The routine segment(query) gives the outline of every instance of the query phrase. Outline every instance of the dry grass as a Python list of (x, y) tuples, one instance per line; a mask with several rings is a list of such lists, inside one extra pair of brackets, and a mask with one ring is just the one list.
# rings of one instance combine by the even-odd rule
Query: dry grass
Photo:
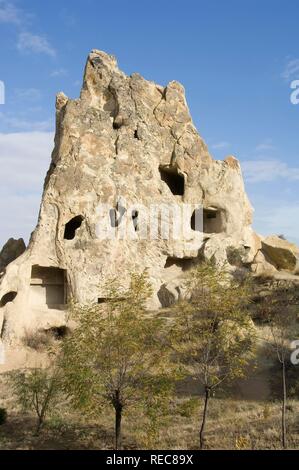
[[(281, 404), (279, 400), (281, 385), (279, 368), (275, 367), (261, 347), (258, 360), (259, 367), (251, 370), (247, 380), (240, 381), (229, 388), (218, 392), (210, 401), (208, 419), (206, 430), (206, 449), (281, 449), (280, 436), (280, 420)], [(8, 413), (7, 422), (0, 427), (0, 449), (113, 449), (114, 427), (113, 413), (109, 409), (97, 420), (89, 419), (83, 415), (70, 409), (66, 401), (57, 404), (40, 435), (35, 437), (35, 417), (31, 414), (25, 414), (17, 407), (8, 384), (0, 375), (0, 407), (6, 408)], [(125, 414), (123, 422), (123, 445), (125, 449), (198, 449), (198, 435), (203, 402), (193, 379), (183, 381), (178, 387), (176, 399), (170, 405), (170, 414), (160, 418), (160, 428), (158, 432), (144, 418), (138, 410), (133, 411), (132, 416)], [(299, 367), (292, 367), (288, 372), (288, 386), (289, 396), (287, 413), (288, 443), (290, 449), (299, 449)]]
[(52, 343), (53, 339), (48, 333), (44, 331), (40, 331), (36, 332), (27, 331), (22, 339), (24, 346), (39, 352), (45, 351)]
[[(33, 415), (24, 413), (16, 407), (15, 402), (9, 391), (8, 385), (1, 380), (1, 405), (8, 410), (8, 418), (6, 423), (0, 427), (0, 449), (113, 449), (113, 413), (108, 411), (97, 421), (87, 419), (78, 413), (70, 410), (66, 402), (59, 403), (39, 436), (35, 436), (35, 419)], [(280, 449), (280, 401), (251, 401), (221, 396), (211, 398), (206, 436), (206, 449)], [(148, 447), (154, 449), (198, 449), (198, 432), (201, 413), (202, 400), (199, 396), (183, 397), (179, 396), (171, 406), (172, 413), (162, 418), (162, 425), (157, 435), (151, 436), (150, 431), (142, 416), (135, 412), (133, 417), (125, 416), (123, 424), (124, 440), (124, 449), (140, 449)], [(290, 399), (288, 407), (288, 426), (289, 448), (299, 448), (299, 401)]]

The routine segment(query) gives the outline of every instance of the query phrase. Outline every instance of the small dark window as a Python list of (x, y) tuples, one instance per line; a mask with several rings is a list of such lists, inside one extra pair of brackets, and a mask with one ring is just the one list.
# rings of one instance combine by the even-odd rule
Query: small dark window
[(172, 193), (172, 194), (177, 195), (184, 195), (185, 183), (184, 176), (178, 173), (178, 172), (177, 168), (167, 167), (160, 167), (159, 169), (162, 181), (164, 181), (168, 186)]
[(7, 303), (11, 302), (16, 298), (17, 294), (17, 292), (13, 291), (11, 292), (9, 292), (3, 296), (0, 302), (0, 307), (4, 307)]
[(215, 208), (206, 208), (208, 209), (203, 209), (203, 232), (206, 233), (221, 233), (225, 231), (226, 221), (225, 211), (221, 209)]
[(80, 227), (84, 219), (83, 216), (80, 215), (73, 218), (65, 225), (64, 238), (64, 239), (69, 240), (70, 240), (74, 239), (76, 234), (76, 230)]
[(57, 309), (63, 307), (67, 301), (67, 286), (66, 271), (62, 269), (54, 267), (44, 267), (37, 265), (33, 265), (32, 268), (30, 286), (30, 304), (35, 307), (42, 308), (46, 307), (50, 309)]

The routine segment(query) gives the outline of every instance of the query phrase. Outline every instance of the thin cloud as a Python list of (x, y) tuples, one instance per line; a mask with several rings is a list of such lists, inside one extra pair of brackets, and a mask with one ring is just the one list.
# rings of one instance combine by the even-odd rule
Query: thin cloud
[(39, 121), (33, 121), (22, 117), (16, 116), (7, 115), (3, 113), (0, 113), (0, 123), (13, 131), (19, 132), (23, 131), (27, 131), (31, 132), (35, 131), (39, 132), (52, 131), (54, 127), (54, 123), (52, 118), (50, 119)]
[(14, 93), (16, 98), (21, 100), (32, 101), (36, 101), (40, 100), (42, 95), (40, 90), (35, 88), (21, 89), (18, 88), (17, 90), (16, 88)]
[(61, 69), (53, 70), (50, 74), (50, 76), (55, 78), (56, 77), (67, 76), (68, 74), (67, 70), (63, 68), (59, 68)]
[(298, 78), (299, 74), (299, 59), (291, 59), (293, 60), (289, 60), (285, 67), (285, 68), (281, 76), (285, 79), (288, 80), (292, 78), (295, 78), (295, 74)]
[(282, 178), (291, 181), (299, 181), (299, 168), (293, 168), (289, 167), (286, 163), (279, 160), (252, 160), (250, 161), (244, 161), (242, 164), (242, 168), (244, 176), (247, 182), (252, 184), (257, 183), (274, 181)]
[(299, 242), (299, 201), (290, 202), (284, 201), (273, 201), (271, 207), (268, 202), (264, 205), (261, 201), (260, 204), (256, 204), (255, 221), (255, 226), (258, 232), (264, 235), (283, 233), (290, 241), (293, 241), (298, 244)]
[(17, 49), (21, 52), (43, 54), (53, 57), (56, 57), (56, 51), (47, 39), (43, 36), (27, 31), (26, 25), (31, 22), (33, 15), (28, 13), (25, 11), (16, 7), (14, 3), (4, 0), (0, 0), (0, 23), (14, 24), (17, 29), (21, 30), (18, 36), (17, 45)]
[(2, 221), (0, 235), (0, 246), (4, 244), (8, 238), (12, 236), (16, 238), (23, 237), (27, 242), (31, 232), (34, 229), (37, 219), (44, 178), (49, 165), (53, 145), (54, 134), (51, 132), (24, 132), (6, 134), (0, 133), (0, 163), (2, 169), (0, 179), (0, 209), (2, 216)]
[(22, 23), (22, 17), (21, 10), (15, 7), (12, 3), (0, 0), (0, 23), (5, 23), (19, 25)]
[(230, 147), (231, 144), (230, 143), (225, 141), (222, 141), (214, 144), (212, 144), (211, 148), (216, 150), (219, 149), (224, 149)]
[(271, 139), (268, 139), (263, 142), (262, 142), (256, 146), (255, 150), (259, 152), (260, 151), (267, 151), (276, 150), (276, 148), (273, 144)]
[(45, 37), (27, 32), (23, 32), (19, 34), (18, 40), (17, 47), (20, 52), (29, 53), (44, 54), (52, 57), (56, 57), (56, 52), (49, 42)]

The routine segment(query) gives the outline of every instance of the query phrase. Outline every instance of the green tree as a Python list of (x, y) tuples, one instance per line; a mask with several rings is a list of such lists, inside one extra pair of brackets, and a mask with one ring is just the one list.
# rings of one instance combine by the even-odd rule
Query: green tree
[(65, 387), (75, 406), (98, 415), (107, 405), (113, 407), (115, 418), (115, 449), (121, 449), (123, 412), (143, 404), (147, 412), (154, 397), (165, 400), (171, 389), (172, 380), (165, 326), (163, 320), (151, 316), (144, 308), (151, 291), (146, 274), (132, 274), (129, 288), (123, 289), (115, 282), (108, 283), (106, 287), (107, 296), (106, 302), (99, 305), (73, 305), (72, 310), (77, 326), (63, 345), (62, 365), (64, 370)]
[(9, 378), (12, 385), (13, 392), (17, 399), (23, 410), (28, 411), (32, 411), (36, 414), (37, 418), (36, 434), (38, 435), (52, 406), (61, 392), (61, 382), (59, 370), (53, 365), (46, 368), (35, 368), (17, 371), (10, 374)]
[(281, 442), (283, 449), (287, 448), (287, 418), (286, 414), (288, 394), (287, 379), (287, 369), (290, 362), (290, 341), (298, 337), (298, 292), (297, 288), (291, 285), (284, 285), (282, 282), (282, 285), (274, 285), (267, 295), (261, 298), (257, 308), (259, 317), (266, 321), (269, 328), (267, 333), (263, 339), (268, 346), (269, 350), (273, 353), (279, 364), (281, 369)]
[(212, 263), (207, 262), (200, 265), (190, 272), (186, 285), (186, 300), (179, 303), (176, 309), (176, 318), (174, 326), (175, 347), (178, 360), (185, 366), (185, 373), (193, 376), (198, 381), (198, 391), (204, 386), (204, 401), (203, 412), (199, 432), (200, 448), (204, 448), (205, 438), (205, 429), (207, 420), (209, 400), (214, 394), (216, 388), (237, 378), (243, 377), (252, 357), (254, 341), (254, 329), (253, 324), (246, 310), (246, 306), (250, 297), (250, 289), (248, 280), (240, 282), (230, 279), (226, 273), (215, 268)]

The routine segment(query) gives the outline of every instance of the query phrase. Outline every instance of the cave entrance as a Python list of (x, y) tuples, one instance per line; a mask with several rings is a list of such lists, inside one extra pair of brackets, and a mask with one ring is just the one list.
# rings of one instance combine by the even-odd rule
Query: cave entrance
[(44, 267), (37, 265), (32, 266), (30, 289), (30, 304), (34, 307), (43, 307), (51, 309), (59, 309), (67, 303), (67, 292), (66, 271), (62, 269), (54, 267)]
[(221, 233), (225, 231), (225, 216), (224, 212), (220, 209), (211, 207), (212, 208), (209, 208), (203, 209), (203, 232), (206, 233)]
[(48, 329), (45, 330), (45, 333), (57, 340), (60, 340), (64, 338), (70, 333), (70, 329), (66, 326), (61, 326), (59, 327), (52, 327)]
[(69, 240), (75, 239), (76, 231), (80, 227), (84, 219), (83, 216), (79, 215), (70, 220), (65, 226), (64, 235), (64, 239)]
[(0, 303), (0, 307), (4, 307), (7, 303), (12, 302), (16, 298), (17, 294), (17, 292), (13, 291), (6, 293), (1, 299)]
[(183, 175), (179, 173), (177, 168), (176, 167), (164, 166), (160, 166), (159, 168), (160, 174), (162, 181), (166, 183), (171, 191), (173, 195), (180, 195), (180, 196), (184, 195), (185, 185), (185, 180)]
[(164, 267), (165, 269), (174, 268), (178, 268), (183, 271), (186, 271), (192, 268), (193, 264), (193, 259), (191, 258), (181, 258), (171, 257), (167, 257)]

